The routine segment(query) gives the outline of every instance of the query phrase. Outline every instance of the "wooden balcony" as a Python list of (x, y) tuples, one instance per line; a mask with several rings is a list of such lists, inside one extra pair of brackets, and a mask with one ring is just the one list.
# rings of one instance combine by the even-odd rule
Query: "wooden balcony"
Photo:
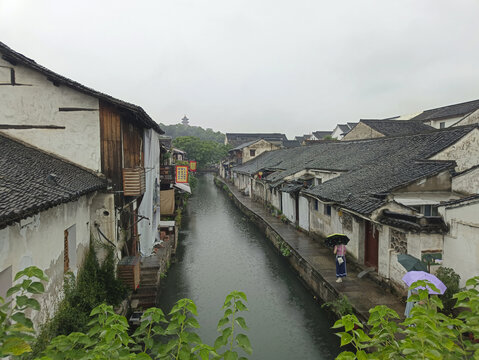
[(145, 191), (146, 183), (145, 176), (145, 172), (144, 168), (140, 167), (134, 168), (123, 168), (123, 188), (124, 196), (138, 196), (142, 195)]

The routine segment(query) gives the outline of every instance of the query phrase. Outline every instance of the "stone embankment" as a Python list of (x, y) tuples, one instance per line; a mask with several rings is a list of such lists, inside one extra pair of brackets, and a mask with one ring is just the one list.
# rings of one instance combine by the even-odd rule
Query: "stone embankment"
[(279, 251), (284, 253), (284, 249), (289, 248), (290, 253), (287, 260), (308, 287), (323, 301), (328, 302), (336, 300), (343, 295), (347, 297), (352, 306), (355, 313), (362, 322), (366, 322), (369, 316), (369, 309), (377, 305), (386, 305), (396, 311), (402, 318), (405, 305), (398, 297), (387, 291), (374, 281), (366, 277), (358, 278), (358, 270), (348, 268), (348, 275), (342, 283), (336, 283), (335, 268), (335, 259), (331, 249), (324, 246), (315, 240), (274, 216), (261, 204), (242, 194), (232, 185), (220, 178), (216, 178), (217, 183), (223, 190), (227, 190), (237, 207), (246, 215), (264, 232), (266, 236)]

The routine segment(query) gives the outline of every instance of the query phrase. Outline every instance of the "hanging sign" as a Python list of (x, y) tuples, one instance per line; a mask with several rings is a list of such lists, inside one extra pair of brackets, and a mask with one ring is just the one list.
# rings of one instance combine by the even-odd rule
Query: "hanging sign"
[(176, 168), (176, 183), (188, 183), (188, 166), (184, 165), (177, 165)]
[(197, 162), (192, 160), (190, 161), (189, 162), (189, 167), (191, 171), (196, 172), (197, 168)]

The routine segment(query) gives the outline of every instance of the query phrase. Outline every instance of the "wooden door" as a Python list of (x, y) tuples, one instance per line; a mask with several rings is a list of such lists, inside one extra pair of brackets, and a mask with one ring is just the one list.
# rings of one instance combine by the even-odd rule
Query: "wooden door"
[(366, 225), (365, 232), (365, 263), (367, 266), (374, 267), (377, 271), (378, 265), (378, 240), (379, 236), (378, 231), (372, 223), (366, 220), (365, 225)]

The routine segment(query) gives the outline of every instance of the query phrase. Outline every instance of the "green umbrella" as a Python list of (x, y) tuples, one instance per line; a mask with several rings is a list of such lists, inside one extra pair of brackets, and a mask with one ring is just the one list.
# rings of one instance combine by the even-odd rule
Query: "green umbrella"
[(398, 262), (409, 272), (410, 271), (423, 271), (428, 272), (428, 270), (426, 264), (420, 260), (408, 254), (398, 254), (397, 257)]

